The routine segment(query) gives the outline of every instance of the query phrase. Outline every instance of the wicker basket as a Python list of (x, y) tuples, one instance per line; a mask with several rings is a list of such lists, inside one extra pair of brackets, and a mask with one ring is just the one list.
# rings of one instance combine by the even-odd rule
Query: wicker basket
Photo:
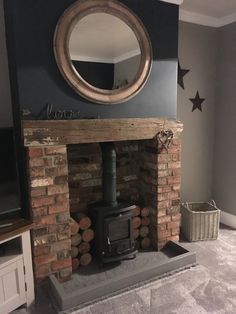
[(181, 207), (181, 212), (182, 216), (181, 221), (181, 229), (185, 237), (191, 242), (195, 241), (208, 240), (212, 240), (217, 239), (219, 231), (220, 214), (220, 210), (216, 206), (215, 202), (213, 201), (206, 203), (183, 203)]

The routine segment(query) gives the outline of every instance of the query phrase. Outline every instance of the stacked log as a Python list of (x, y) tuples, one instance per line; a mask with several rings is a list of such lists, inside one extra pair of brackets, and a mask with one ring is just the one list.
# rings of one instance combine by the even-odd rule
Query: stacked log
[(141, 249), (145, 250), (149, 249), (151, 245), (151, 241), (149, 236), (150, 232), (150, 208), (146, 207), (141, 208), (137, 206), (133, 211), (132, 213), (133, 219), (132, 218), (133, 226), (133, 232), (134, 238), (136, 242), (136, 247), (137, 249), (141, 248)]
[(138, 240), (140, 232), (141, 220), (140, 216), (141, 210), (139, 206), (136, 206), (132, 211), (132, 216), (133, 230), (134, 240), (135, 238), (136, 248), (138, 245)]
[(80, 214), (79, 212), (74, 218), (70, 218), (71, 240), (71, 249), (72, 267), (73, 271), (77, 270), (79, 266), (85, 266), (89, 265), (92, 260), (92, 255), (90, 254), (91, 248), (91, 244), (89, 243), (93, 240), (94, 236), (94, 232), (91, 228), (91, 219), (87, 216), (84, 214)]

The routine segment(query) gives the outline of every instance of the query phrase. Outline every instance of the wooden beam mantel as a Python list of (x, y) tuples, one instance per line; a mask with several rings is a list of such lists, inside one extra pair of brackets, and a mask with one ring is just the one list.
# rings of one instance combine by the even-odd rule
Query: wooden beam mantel
[(48, 145), (61, 145), (87, 143), (133, 140), (139, 140), (152, 139), (162, 130), (166, 130), (170, 129), (174, 132), (182, 132), (183, 127), (182, 123), (176, 120), (153, 118), (130, 118), (126, 119), (118, 119), (74, 120), (43, 120), (27, 121), (29, 120), (22, 121), (22, 125), (24, 141), (24, 146), (28, 147)]

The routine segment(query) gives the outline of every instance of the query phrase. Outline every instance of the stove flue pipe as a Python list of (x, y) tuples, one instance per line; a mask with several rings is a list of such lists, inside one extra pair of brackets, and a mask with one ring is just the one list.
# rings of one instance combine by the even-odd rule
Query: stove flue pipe
[(116, 153), (114, 143), (110, 142), (106, 143), (100, 143), (101, 148), (102, 152), (102, 159), (103, 175), (103, 179), (102, 183), (103, 187), (103, 201), (109, 206), (115, 207), (117, 204), (116, 182), (117, 178), (116, 177)]

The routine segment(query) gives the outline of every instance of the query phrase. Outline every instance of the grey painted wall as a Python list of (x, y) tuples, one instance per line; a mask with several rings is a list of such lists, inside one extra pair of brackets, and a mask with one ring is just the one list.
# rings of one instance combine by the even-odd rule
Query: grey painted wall
[(6, 46), (5, 37), (5, 24), (4, 19), (3, 0), (0, 0), (0, 127), (5, 127), (12, 126), (12, 118), (11, 97), (10, 92), (9, 77)]
[(140, 63), (141, 59), (141, 55), (136, 55), (138, 56), (135, 56), (126, 60), (116, 63), (115, 66), (114, 81), (116, 86), (119, 82), (121, 82), (125, 80), (129, 82), (130, 83), (132, 83), (134, 78), (137, 73)]
[(47, 1), (43, 0), (34, 1), (30, 0), (4, 0), (5, 10), (8, 49), (10, 62), (15, 67), (10, 67), (13, 86), (13, 106), (28, 109), (33, 113), (38, 114), (47, 103), (53, 103), (55, 110), (63, 109), (74, 110), (79, 110), (82, 117), (100, 116), (100, 118), (148, 117), (163, 116), (175, 118), (177, 109), (177, 84), (178, 28), (178, 6), (160, 1), (154, 0), (149, 0), (147, 5), (145, 1), (135, 0), (119, 0), (137, 14), (144, 24), (151, 39), (154, 60), (151, 73), (146, 85), (135, 97), (123, 103), (112, 106), (98, 105), (85, 100), (74, 92), (62, 77), (56, 64), (52, 47), (54, 31), (59, 18), (62, 14), (75, 0), (66, 0), (62, 1), (54, 0)]
[(218, 73), (217, 98), (216, 115), (215, 141), (214, 160), (214, 165), (213, 196), (221, 209), (230, 213), (236, 215), (236, 171), (235, 167), (236, 161), (236, 146), (235, 142), (236, 134), (236, 22), (220, 29), (219, 32), (219, 39), (218, 60), (219, 64)]
[[(183, 201), (209, 201), (212, 197), (212, 186), (214, 135), (214, 120), (216, 100), (215, 94), (216, 90), (217, 58), (218, 33), (217, 29), (188, 23), (180, 22), (179, 35), (179, 58), (182, 68), (191, 70), (184, 78), (185, 86), (185, 90), (178, 86), (178, 117), (184, 124), (182, 152), (182, 194), (181, 196)], [(189, 99), (195, 97), (197, 90), (199, 91), (201, 97), (206, 99), (202, 106), (203, 112), (196, 110), (192, 113), (192, 104)]]

